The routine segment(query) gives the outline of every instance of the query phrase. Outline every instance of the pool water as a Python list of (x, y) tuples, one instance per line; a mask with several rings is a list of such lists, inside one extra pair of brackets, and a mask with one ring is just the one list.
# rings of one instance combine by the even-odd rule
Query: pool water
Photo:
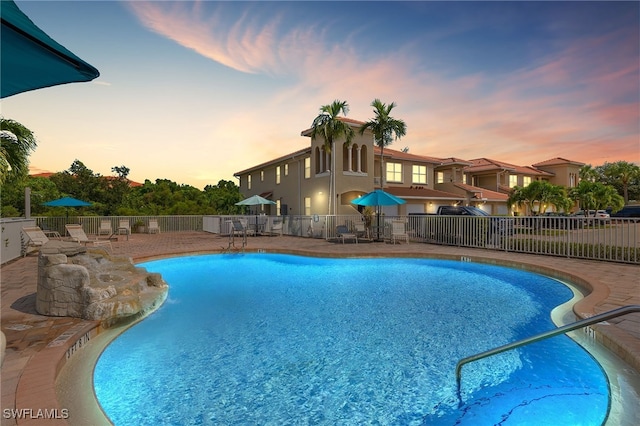
[(274, 254), (245, 254), (180, 257), (141, 264), (150, 271), (160, 272), (170, 286), (169, 298), (160, 309), (121, 335), (106, 348), (95, 367), (94, 383), (97, 399), (115, 425), (272, 425), (295, 424), (357, 425), (368, 424), (399, 425), (600, 425), (605, 421), (609, 405), (608, 383), (602, 369), (588, 353), (566, 336), (559, 336), (463, 366), (460, 408), (456, 393), (455, 365), (459, 359), (554, 328), (549, 311), (573, 297), (570, 289), (553, 279), (515, 269), (465, 262), (410, 258), (326, 259)]

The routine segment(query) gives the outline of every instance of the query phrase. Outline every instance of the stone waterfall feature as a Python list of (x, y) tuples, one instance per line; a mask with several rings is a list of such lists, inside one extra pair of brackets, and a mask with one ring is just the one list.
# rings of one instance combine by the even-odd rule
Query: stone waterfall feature
[(144, 268), (136, 267), (130, 258), (122, 256), (111, 256), (104, 248), (94, 247), (88, 248), (76, 243), (51, 240), (41, 248), (38, 263), (38, 277), (36, 309), (41, 315), (78, 317), (88, 320), (97, 320), (108, 326), (129, 318), (134, 318), (153, 309), (163, 302), (168, 292), (168, 286), (159, 274), (147, 272)]

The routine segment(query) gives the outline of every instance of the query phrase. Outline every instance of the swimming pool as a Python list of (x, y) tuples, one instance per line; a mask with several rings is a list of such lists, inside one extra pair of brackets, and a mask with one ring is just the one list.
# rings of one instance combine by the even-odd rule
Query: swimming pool
[(515, 269), (465, 262), (409, 258), (328, 259), (268, 254), (187, 256), (141, 264), (150, 271), (160, 272), (171, 287), (167, 301), (160, 309), (113, 341), (101, 355), (93, 373), (97, 399), (114, 424), (378, 424), (480, 425), (567, 424), (600, 425), (605, 420), (609, 405), (608, 383), (602, 369), (590, 355), (566, 336), (560, 336), (464, 366), (461, 409), (456, 398), (455, 363), (461, 358), (553, 328), (548, 312), (573, 296), (571, 291), (556, 280)]

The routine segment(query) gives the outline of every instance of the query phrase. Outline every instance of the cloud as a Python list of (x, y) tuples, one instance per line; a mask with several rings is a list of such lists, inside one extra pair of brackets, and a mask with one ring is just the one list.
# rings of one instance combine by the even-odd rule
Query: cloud
[[(442, 37), (426, 37), (427, 44), (408, 43), (365, 57), (361, 52), (355, 29), (338, 43), (329, 41), (328, 29), (332, 23), (319, 21), (310, 25), (286, 15), (286, 7), (271, 12), (254, 4), (241, 9), (226, 3), (207, 4), (206, 11), (203, 3), (132, 2), (129, 7), (143, 24), (152, 30), (204, 56), (241, 72), (289, 78), (286, 86), (262, 99), (262, 107), (269, 111), (285, 111), (286, 120), (259, 134), (249, 130), (238, 133), (244, 122), (256, 123), (256, 128), (266, 128), (265, 120), (273, 120), (273, 115), (246, 111), (224, 124), (228, 138), (259, 143), (267, 136), (285, 142), (258, 148), (263, 157), (237, 152), (247, 166), (285, 154), (284, 149), (297, 150), (307, 142), (295, 138), (312, 120), (321, 105), (336, 99), (347, 100), (351, 106), (350, 117), (365, 120), (374, 116), (369, 105), (373, 97), (399, 104), (394, 112), (408, 123), (408, 133), (401, 143), (410, 145), (413, 153), (438, 156), (478, 157), (487, 156), (506, 161), (529, 163), (565, 154), (570, 157), (602, 156), (601, 143), (628, 160), (638, 161), (637, 145), (629, 143), (640, 134), (637, 123), (639, 83), (637, 28), (621, 28), (590, 36), (575, 36), (557, 43), (554, 48), (532, 56), (518, 68), (504, 71), (499, 77), (482, 71), (461, 69), (430, 69), (421, 57), (424, 51), (443, 51), (443, 45), (431, 49), (429, 43), (444, 43)], [(302, 128), (277, 129), (294, 123), (303, 123)]]

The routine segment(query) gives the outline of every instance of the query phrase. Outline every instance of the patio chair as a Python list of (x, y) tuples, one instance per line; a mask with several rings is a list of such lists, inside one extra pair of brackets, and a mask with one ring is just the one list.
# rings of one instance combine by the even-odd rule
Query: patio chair
[(28, 254), (28, 247), (34, 247), (38, 248), (41, 247), (49, 241), (49, 239), (40, 227), (35, 226), (33, 227), (23, 227), (22, 230), (27, 236), (29, 239), (25, 248), (23, 257)]
[(355, 226), (355, 232), (359, 239), (360, 238), (369, 239), (369, 231), (365, 226), (365, 224), (361, 222), (357, 222), (354, 226)]
[(270, 236), (275, 235), (282, 235), (283, 227), (283, 223), (282, 219), (278, 218), (269, 218), (271, 217), (267, 218), (267, 223), (265, 229), (265, 233), (268, 233)]
[(121, 235), (121, 231), (124, 231), (127, 236), (131, 234), (131, 230), (130, 223), (128, 219), (121, 219), (118, 226), (117, 233)]
[(255, 229), (250, 227), (248, 223), (248, 219), (244, 218), (245, 219), (238, 219), (238, 220), (242, 227), (244, 231), (247, 235), (255, 236)]
[(104, 246), (108, 245), (111, 252), (112, 250), (111, 240), (98, 240), (97, 238), (94, 240), (88, 238), (81, 225), (77, 224), (66, 224), (65, 227), (72, 241), (86, 245), (90, 243), (96, 246)]
[(98, 230), (98, 235), (100, 235), (104, 234), (109, 236), (113, 234), (112, 226), (111, 224), (111, 220), (107, 219), (103, 220), (101, 220), (99, 229)]
[(336, 227), (336, 233), (337, 237), (342, 239), (342, 243), (344, 244), (346, 239), (350, 240), (354, 240), (357, 245), (358, 241), (358, 238), (356, 234), (349, 231), (346, 225), (340, 225)]
[(242, 236), (246, 234), (246, 228), (239, 219), (234, 219), (230, 221), (231, 228), (230, 229), (230, 234), (233, 235), (242, 235)]
[(397, 241), (404, 240), (409, 245), (409, 236), (406, 230), (405, 223), (404, 221), (393, 220), (392, 223), (390, 239), (394, 245)]
[(147, 230), (147, 231), (149, 234), (153, 233), (157, 233), (159, 234), (161, 232), (158, 224), (158, 220), (156, 219), (149, 219), (149, 224)]

